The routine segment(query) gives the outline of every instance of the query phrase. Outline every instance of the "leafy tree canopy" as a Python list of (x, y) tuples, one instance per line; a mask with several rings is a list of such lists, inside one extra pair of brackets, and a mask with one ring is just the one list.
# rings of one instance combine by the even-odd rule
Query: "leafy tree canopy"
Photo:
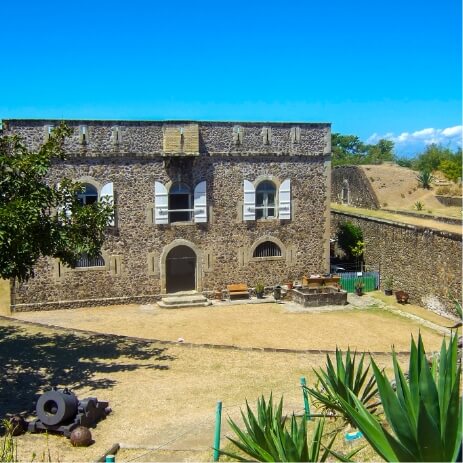
[(394, 161), (394, 142), (382, 139), (376, 144), (364, 144), (357, 136), (351, 135), (342, 135), (338, 133), (332, 133), (332, 160), (333, 166), (339, 165), (378, 164), (387, 161)]
[(65, 160), (63, 145), (65, 137), (70, 135), (70, 129), (63, 123), (54, 130), (49, 139), (36, 151), (29, 151), (18, 136), (0, 136), (0, 278), (14, 278), (23, 281), (34, 275), (33, 270), (34, 265), (41, 256), (49, 256), (60, 259), (64, 264), (74, 267), (81, 254), (85, 253), (95, 258), (99, 253), (104, 240), (105, 229), (113, 214), (113, 208), (107, 199), (88, 206), (82, 206), (77, 199), (78, 192), (82, 190), (82, 185), (63, 178), (58, 186), (51, 185), (47, 179), (47, 174), (54, 161)]
[(358, 257), (362, 255), (364, 250), (363, 235), (361, 228), (357, 226), (350, 221), (345, 221), (339, 225), (337, 234), (338, 244), (341, 249), (345, 252), (347, 258)]

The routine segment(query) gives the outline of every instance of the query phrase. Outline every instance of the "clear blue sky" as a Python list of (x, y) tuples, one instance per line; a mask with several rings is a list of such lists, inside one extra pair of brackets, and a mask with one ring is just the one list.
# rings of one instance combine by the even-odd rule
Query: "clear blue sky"
[(0, 118), (171, 119), (295, 121), (332, 122), (334, 131), (372, 140), (385, 135), (401, 143), (399, 136), (411, 142), (437, 136), (436, 141), (457, 143), (460, 136), (455, 126), (461, 125), (462, 83), (461, 0), (419, 1), (412, 0), (366, 1), (203, 1), (75, 1), (51, 2), (3, 1), (0, 12)]

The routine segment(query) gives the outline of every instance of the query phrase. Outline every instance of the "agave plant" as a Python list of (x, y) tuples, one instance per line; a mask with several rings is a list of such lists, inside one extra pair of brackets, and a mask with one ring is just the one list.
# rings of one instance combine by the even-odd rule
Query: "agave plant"
[[(336, 436), (335, 434), (325, 447), (322, 443), (322, 438), (324, 426), (324, 420), (319, 420), (309, 445), (307, 431), (307, 422), (305, 416), (301, 417), (300, 425), (293, 413), (289, 423), (287, 417), (282, 415), (283, 403), (282, 397), (278, 406), (274, 408), (271, 395), (267, 404), (263, 396), (257, 401), (257, 418), (246, 401), (246, 416), (242, 410), (241, 413), (246, 431), (241, 430), (231, 418), (227, 420), (238, 439), (227, 437), (234, 445), (248, 456), (257, 461), (306, 462), (312, 462), (325, 461), (330, 453), (330, 449)], [(236, 454), (221, 450), (220, 453), (239, 461), (250, 461)], [(323, 446), (323, 454), (320, 453)]]
[(417, 345), (412, 337), (409, 367), (409, 377), (407, 381), (398, 363), (396, 355), (393, 351), (393, 362), (396, 387), (394, 391), (385, 375), (372, 360), (372, 364), (385, 414), (388, 425), (380, 423), (377, 418), (370, 413), (354, 393), (350, 393), (352, 403), (339, 396), (344, 411), (362, 432), (369, 443), (380, 456), (387, 461), (428, 461), (441, 462), (456, 461), (461, 453), (462, 427), (462, 415), (460, 389), (461, 366), (457, 366), (457, 337), (452, 335), (448, 347), (444, 339), (440, 352), (439, 360), (434, 360), (432, 367), (428, 363), (422, 339), (420, 334)]
[(431, 183), (434, 179), (434, 178), (431, 172), (424, 170), (422, 172), (421, 170), (417, 176), (417, 179), (420, 187), (424, 189), (430, 189), (431, 185)]
[(344, 414), (344, 408), (340, 400), (341, 398), (348, 403), (353, 405), (353, 401), (351, 397), (352, 392), (369, 411), (374, 412), (379, 404), (377, 400), (373, 400), (378, 391), (374, 375), (369, 373), (370, 365), (364, 368), (365, 353), (362, 353), (358, 366), (356, 360), (357, 352), (351, 353), (350, 348), (347, 350), (344, 361), (342, 351), (336, 347), (336, 369), (328, 353), (327, 356), (326, 371), (322, 369), (314, 371), (318, 379), (318, 385), (314, 388), (307, 387), (307, 389), (314, 398), (318, 401), (322, 408), (331, 413), (335, 412), (343, 415), (346, 420), (353, 424), (348, 415)]

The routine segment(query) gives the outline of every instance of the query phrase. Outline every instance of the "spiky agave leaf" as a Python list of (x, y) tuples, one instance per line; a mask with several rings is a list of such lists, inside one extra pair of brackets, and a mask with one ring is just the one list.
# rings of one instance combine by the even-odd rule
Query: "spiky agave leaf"
[(337, 412), (342, 415), (349, 421), (351, 421), (343, 412), (343, 408), (340, 403), (338, 398), (341, 397), (351, 404), (350, 391), (354, 393), (367, 408), (373, 412), (376, 410), (378, 404), (376, 400), (373, 400), (377, 393), (376, 381), (373, 373), (369, 375), (370, 365), (364, 368), (365, 358), (365, 353), (362, 353), (358, 366), (356, 361), (357, 355), (356, 350), (352, 355), (349, 347), (347, 351), (344, 360), (342, 351), (336, 347), (335, 361), (336, 369), (328, 353), (327, 355), (326, 370), (313, 370), (318, 379), (318, 387), (312, 388), (308, 387), (306, 388), (310, 393), (321, 405), (324, 409)]
[[(267, 404), (263, 396), (257, 401), (257, 418), (246, 401), (246, 413), (241, 412), (245, 430), (242, 430), (231, 418), (227, 419), (237, 438), (227, 437), (235, 446), (248, 456), (258, 461), (325, 461), (329, 454), (334, 438), (325, 447), (322, 443), (324, 420), (318, 422), (311, 441), (309, 445), (307, 430), (307, 419), (303, 416), (299, 425), (296, 418), (292, 415), (290, 423), (282, 413), (283, 405), (283, 398), (281, 398), (278, 406), (274, 408), (271, 396)], [(247, 459), (234, 453), (220, 450), (220, 453), (240, 461), (247, 461)], [(320, 451), (321, 447), (326, 448), (320, 458)]]
[(428, 363), (422, 338), (420, 333), (417, 345), (412, 337), (409, 367), (409, 378), (407, 382), (394, 352), (393, 364), (397, 390), (393, 390), (385, 373), (372, 360), (372, 365), (387, 422), (393, 434), (371, 414), (353, 392), (349, 392), (352, 400), (349, 404), (343, 397), (338, 397), (344, 411), (362, 432), (367, 440), (381, 457), (388, 461), (456, 461), (461, 444), (461, 436), (462, 416), (460, 390), (461, 367), (457, 366), (457, 337), (452, 335), (448, 347), (445, 339), (442, 343), (439, 363), (434, 375)]

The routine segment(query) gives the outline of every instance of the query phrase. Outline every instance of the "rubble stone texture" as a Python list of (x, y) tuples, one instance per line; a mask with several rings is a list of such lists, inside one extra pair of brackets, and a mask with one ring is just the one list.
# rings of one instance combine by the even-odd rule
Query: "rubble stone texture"
[[(64, 177), (101, 186), (113, 181), (116, 210), (116, 226), (109, 230), (102, 254), (106, 263), (105, 267), (70, 270), (51, 258), (42, 258), (35, 268), (35, 277), (17, 288), (13, 310), (36, 310), (132, 302), (150, 302), (158, 299), (166, 290), (165, 259), (167, 251), (177, 244), (185, 244), (193, 249), (197, 255), (196, 290), (208, 294), (224, 289), (228, 283), (245, 283), (252, 287), (259, 281), (268, 286), (298, 279), (307, 274), (329, 272), (330, 192), (330, 174), (331, 136), (329, 123), (162, 122), (110, 121), (66, 121), (74, 133), (66, 142), (67, 159), (56, 163), (49, 173), (49, 181), (56, 184)], [(208, 222), (153, 225), (154, 181), (169, 185), (181, 181), (192, 187), (205, 179), (207, 186)], [(271, 179), (278, 185), (286, 179), (291, 181), (291, 220), (269, 219), (242, 221), (244, 179), (254, 183), (260, 179)], [(46, 138), (49, 125), (57, 126), (60, 121), (38, 120), (9, 120), (3, 122), (4, 134), (19, 133), (30, 148), (37, 149)], [(268, 239), (282, 244), (282, 257), (258, 259), (251, 257), (256, 241)], [(263, 128), (269, 128), (272, 135), (263, 140)]]

